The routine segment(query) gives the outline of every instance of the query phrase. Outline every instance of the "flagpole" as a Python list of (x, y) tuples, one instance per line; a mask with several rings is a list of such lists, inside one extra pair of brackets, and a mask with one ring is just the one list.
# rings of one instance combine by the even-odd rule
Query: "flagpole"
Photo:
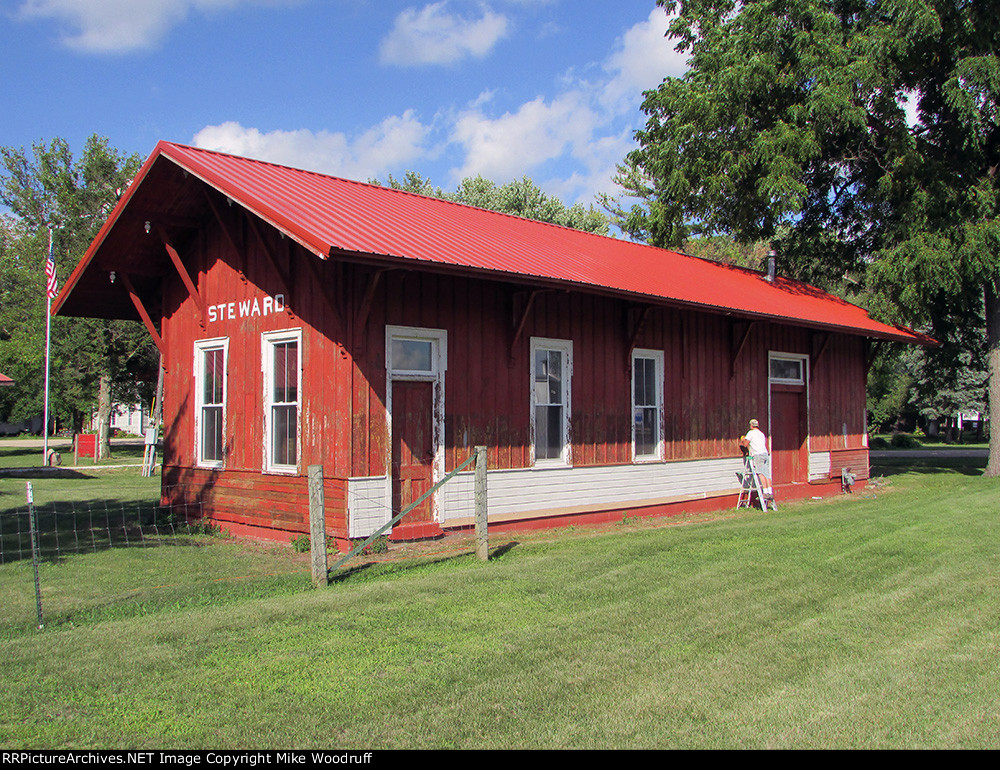
[[(47, 275), (46, 296), (47, 294), (46, 327), (45, 366), (44, 411), (43, 444), (43, 465), (48, 466), (48, 432), (49, 394), (50, 352), (51, 311), (52, 293), (49, 288)], [(49, 243), (48, 260), (53, 260), (53, 226), (49, 224)]]

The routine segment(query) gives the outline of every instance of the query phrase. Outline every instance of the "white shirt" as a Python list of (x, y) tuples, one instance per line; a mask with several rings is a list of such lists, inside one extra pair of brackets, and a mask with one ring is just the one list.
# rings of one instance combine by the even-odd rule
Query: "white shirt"
[(767, 442), (764, 434), (757, 428), (752, 428), (746, 435), (750, 448), (751, 455), (759, 455), (768, 454)]

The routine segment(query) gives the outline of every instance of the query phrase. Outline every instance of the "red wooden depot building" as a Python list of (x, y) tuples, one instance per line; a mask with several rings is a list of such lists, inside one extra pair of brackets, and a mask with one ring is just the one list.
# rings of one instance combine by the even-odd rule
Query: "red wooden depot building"
[[(162, 353), (165, 366), (163, 496), (171, 502), (200, 501), (207, 515), (234, 533), (284, 538), (308, 531), (307, 465), (324, 466), (328, 528), (341, 543), (369, 534), (483, 443), (488, 447), (490, 526), (534, 526), (734, 505), (741, 465), (736, 439), (755, 416), (771, 442), (777, 499), (838, 492), (841, 466), (867, 476), (865, 375), (878, 340), (922, 342), (918, 334), (872, 320), (864, 310), (805, 284), (641, 245), (402, 192), (161, 141), (65, 285), (53, 308), (59, 314), (144, 320)], [(472, 524), (472, 496), (443, 492), (395, 527), (394, 538), (424, 537)]]

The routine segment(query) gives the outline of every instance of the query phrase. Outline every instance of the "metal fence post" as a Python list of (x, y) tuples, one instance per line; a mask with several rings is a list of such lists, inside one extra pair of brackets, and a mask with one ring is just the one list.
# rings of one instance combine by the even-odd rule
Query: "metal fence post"
[(325, 503), (323, 481), (323, 465), (309, 465), (308, 470), (308, 480), (310, 519), (310, 534), (312, 577), (314, 585), (319, 587), (328, 585), (328, 573), (327, 550), (325, 523)]
[(475, 446), (476, 457), (474, 493), (475, 509), (476, 554), (479, 559), (485, 561), (489, 560), (488, 526), (487, 466), (487, 446)]
[(40, 631), (44, 628), (40, 590), (39, 567), (39, 538), (33, 501), (33, 490), (31, 482), (26, 482), (26, 493), (29, 517), (29, 531), (32, 547), (32, 555), (37, 616), (38, 623), (37, 627)]

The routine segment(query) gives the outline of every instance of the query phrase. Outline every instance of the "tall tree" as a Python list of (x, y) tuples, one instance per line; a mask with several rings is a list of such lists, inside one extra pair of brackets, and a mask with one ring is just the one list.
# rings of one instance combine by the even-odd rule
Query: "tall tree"
[[(984, 305), (989, 358), (991, 424), (1000, 425), (1000, 169), (1000, 14), (991, 0), (657, 0), (675, 16), (668, 36), (689, 58), (690, 69), (683, 78), (669, 78), (645, 97), (646, 127), (636, 134), (640, 147), (628, 155), (617, 177), (635, 204), (618, 209), (627, 232), (665, 246), (678, 243), (691, 233), (732, 234), (743, 241), (772, 240), (786, 271), (825, 286), (847, 275), (867, 275), (874, 310), (885, 318), (944, 328), (949, 317), (972, 317), (970, 309)], [(988, 475), (1000, 475), (1000, 429), (992, 431)]]
[[(42, 411), (45, 294), (44, 259), (48, 246), (48, 231), (52, 227), (57, 275), (65, 281), (138, 169), (140, 157), (120, 155), (104, 138), (93, 136), (87, 141), (81, 156), (75, 160), (67, 143), (61, 139), (35, 144), (30, 155), (21, 148), (0, 147), (0, 200), (15, 215), (5, 220), (0, 241), (0, 367), (16, 373), (17, 384), (1, 404), (15, 418), (33, 417)], [(98, 405), (98, 429), (103, 451), (109, 455), (108, 428), (112, 401), (118, 399), (134, 404), (144, 379), (155, 376), (155, 349), (141, 325), (131, 322), (54, 318), (52, 323), (51, 404), (53, 411), (76, 421)]]
[(561, 200), (545, 193), (527, 177), (500, 185), (481, 176), (465, 178), (453, 193), (446, 192), (415, 172), (407, 171), (400, 181), (390, 174), (385, 184), (373, 179), (372, 183), (469, 205), (600, 234), (608, 233), (608, 218), (593, 206), (585, 207), (581, 204), (566, 206)]

